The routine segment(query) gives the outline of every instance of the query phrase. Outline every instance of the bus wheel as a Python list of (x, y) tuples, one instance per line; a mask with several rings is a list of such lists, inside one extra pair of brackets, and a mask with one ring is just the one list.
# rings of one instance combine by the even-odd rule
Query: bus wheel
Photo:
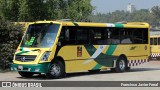
[(99, 73), (100, 71), (100, 69), (96, 69), (98, 70), (89, 70), (90, 73)]
[(21, 71), (17, 72), (23, 77), (24, 77), (28, 78), (33, 76), (34, 73), (30, 72), (19, 72)]
[(132, 67), (126, 67), (126, 70), (125, 71), (129, 72), (131, 68)]
[(65, 72), (64, 65), (61, 61), (56, 61), (52, 63), (51, 64), (49, 69), (49, 73), (46, 73), (47, 78), (54, 79), (62, 78), (63, 77)]
[(117, 71), (117, 73), (124, 72), (125, 71), (127, 66), (127, 61), (126, 63), (127, 60), (123, 57), (119, 57), (119, 58), (116, 63), (116, 68), (114, 69), (116, 73)]

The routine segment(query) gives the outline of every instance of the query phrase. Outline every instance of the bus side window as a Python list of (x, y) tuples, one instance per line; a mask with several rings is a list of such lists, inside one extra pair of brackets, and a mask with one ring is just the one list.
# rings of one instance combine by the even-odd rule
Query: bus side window
[(94, 36), (94, 32), (95, 34), (94, 29), (90, 29), (92, 30), (89, 30), (89, 40), (90, 44), (94, 44), (94, 39), (95, 41)]
[(66, 44), (71, 45), (75, 45), (76, 43), (76, 27), (67, 27), (69, 28), (65, 29), (65, 36)]
[(131, 30), (129, 30), (125, 28), (126, 29), (121, 29), (120, 31), (121, 39), (121, 43), (124, 44), (132, 44), (133, 43), (132, 40), (131, 36), (132, 38), (132, 33), (129, 31)]
[(158, 37), (158, 45), (160, 45), (160, 37)]
[(150, 45), (153, 45), (153, 38), (150, 38)]
[(65, 36), (66, 40), (69, 40), (70, 37), (68, 36), (70, 36), (69, 31), (69, 29), (66, 29), (65, 32)]
[(81, 44), (79, 45), (85, 44), (89, 44), (89, 38), (88, 40), (89, 37), (87, 28), (81, 28), (79, 27), (77, 31), (77, 44)]
[(107, 38), (106, 32), (106, 28), (102, 27), (95, 27), (97, 28), (93, 27), (92, 28), (88, 28), (89, 30), (88, 29), (89, 33), (89, 43), (95, 45), (101, 45), (106, 44), (106, 36)]
[(59, 39), (62, 40), (66, 39), (65, 38), (65, 28), (62, 28)]
[(106, 35), (108, 36), (107, 39), (110, 39), (111, 32), (108, 28), (106, 33), (108, 33)]
[(154, 45), (155, 45), (159, 44), (156, 42), (158, 41), (157, 38), (154, 38)]
[(148, 30), (149, 29), (145, 28), (143, 30), (143, 44), (148, 44), (149, 43), (148, 40), (149, 42), (148, 37)]
[(107, 43), (110, 44), (120, 44), (120, 34), (119, 33), (120, 29), (116, 28), (108, 28), (111, 30), (108, 30), (108, 38)]
[(105, 29), (107, 28), (96, 28), (93, 30), (91, 31), (95, 33), (91, 34), (93, 35), (92, 39), (93, 37), (92, 44), (94, 44), (101, 45), (106, 44), (106, 39), (105, 41), (106, 36)]
[(63, 45), (75, 45), (76, 43), (76, 29), (75, 31), (73, 27), (63, 27), (60, 34), (59, 40), (62, 44)]
[(148, 37), (147, 39), (148, 35), (148, 29), (144, 28), (133, 28), (132, 30), (133, 34), (133, 38), (131, 39), (133, 39), (133, 43), (136, 44), (148, 44)]
[(143, 38), (142, 37), (143, 31), (139, 29), (132, 29), (133, 31), (133, 38), (134, 44), (142, 44), (143, 42)]

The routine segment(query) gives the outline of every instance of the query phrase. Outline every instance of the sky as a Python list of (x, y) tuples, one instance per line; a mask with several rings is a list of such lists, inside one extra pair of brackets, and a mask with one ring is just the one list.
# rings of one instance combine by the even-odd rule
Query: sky
[(96, 11), (95, 9), (94, 13), (100, 12), (101, 13), (105, 13), (112, 12), (116, 10), (125, 10), (126, 12), (127, 8), (127, 5), (130, 3), (134, 5), (135, 5), (137, 10), (142, 9), (148, 9), (152, 8), (152, 7), (157, 5), (160, 6), (160, 0), (92, 0), (91, 3), (92, 5), (96, 7)]

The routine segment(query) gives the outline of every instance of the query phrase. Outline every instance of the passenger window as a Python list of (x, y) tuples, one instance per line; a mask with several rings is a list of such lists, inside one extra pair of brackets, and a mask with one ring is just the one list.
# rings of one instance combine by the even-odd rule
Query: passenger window
[(67, 27), (63, 27), (61, 32), (60, 35), (59, 41), (61, 41), (62, 45), (75, 45), (76, 43), (76, 30), (74, 30), (74, 28)]
[(157, 42), (157, 38), (154, 38), (154, 45), (155, 45), (159, 44)]
[(158, 45), (160, 45), (160, 36), (158, 39)]
[(137, 28), (135, 29), (131, 29), (133, 33), (133, 37), (132, 37), (134, 45), (135, 44), (148, 44), (148, 30), (145, 28), (138, 28), (140, 29)]
[(109, 28), (107, 29), (108, 37), (107, 43), (110, 44), (120, 44), (120, 36), (119, 31), (121, 30), (114, 28)]
[(126, 29), (122, 29), (120, 30), (121, 34), (120, 33), (121, 37), (121, 43), (124, 44), (132, 44), (133, 43), (132, 38), (132, 32), (129, 32), (131, 31)]
[(153, 38), (150, 38), (150, 44), (153, 45)]
[(88, 38), (88, 30), (85, 30), (84, 28), (82, 29), (78, 29), (77, 32), (77, 44), (88, 44), (89, 43)]
[(91, 31), (92, 35), (92, 44), (94, 44), (101, 45), (106, 44), (106, 32), (105, 34), (106, 29), (105, 31), (106, 28), (96, 28)]

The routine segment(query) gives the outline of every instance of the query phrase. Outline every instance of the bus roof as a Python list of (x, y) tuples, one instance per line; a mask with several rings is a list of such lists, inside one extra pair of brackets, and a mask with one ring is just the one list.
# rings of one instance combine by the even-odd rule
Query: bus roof
[(62, 22), (63, 26), (85, 26), (98, 27), (112, 27), (125, 28), (149, 28), (149, 24), (147, 23), (131, 23), (133, 22), (124, 24), (118, 23), (100, 23), (86, 22)]
[(87, 22), (78, 22), (64, 21), (38, 21), (31, 24), (38, 23), (60, 23), (64, 26), (81, 26), (96, 27), (110, 27), (125, 28), (149, 28), (149, 24), (144, 22), (128, 22), (124, 24), (122, 23), (101, 23)]

